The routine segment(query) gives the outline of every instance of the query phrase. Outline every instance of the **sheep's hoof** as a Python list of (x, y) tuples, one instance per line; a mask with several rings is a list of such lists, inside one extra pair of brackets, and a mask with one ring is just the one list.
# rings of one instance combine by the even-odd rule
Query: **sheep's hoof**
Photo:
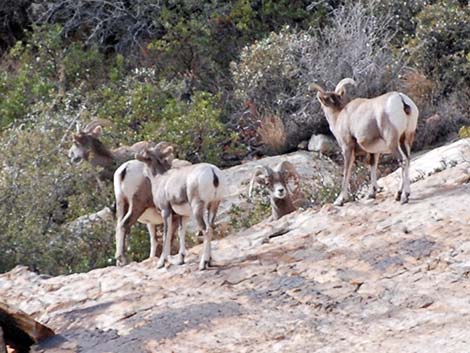
[(402, 193), (402, 191), (398, 191), (396, 194), (395, 200), (397, 201), (401, 201)]
[(334, 203), (335, 206), (342, 206), (344, 205), (344, 201), (342, 197), (341, 196), (337, 198)]
[(367, 196), (368, 199), (374, 199), (376, 198), (376, 194), (375, 190), (371, 191), (370, 191)]
[(179, 265), (183, 265), (185, 262), (185, 255), (183, 254), (178, 254), (177, 263)]
[(160, 259), (157, 264), (157, 269), (160, 269), (164, 267), (165, 265), (165, 261), (164, 259)]
[(199, 266), (199, 270), (201, 270), (202, 271), (207, 269), (207, 267), (210, 267), (210, 260), (203, 260), (205, 261), (201, 261)]
[(120, 256), (116, 258), (116, 266), (121, 267), (126, 265), (127, 264), (127, 260), (126, 257), (122, 256)]
[(405, 193), (401, 195), (400, 203), (403, 204), (404, 204), (408, 203), (409, 199), (409, 197), (410, 193)]

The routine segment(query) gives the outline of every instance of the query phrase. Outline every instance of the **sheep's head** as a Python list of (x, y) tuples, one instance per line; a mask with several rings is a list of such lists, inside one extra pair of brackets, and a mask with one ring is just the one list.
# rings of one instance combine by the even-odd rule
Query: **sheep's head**
[(68, 152), (68, 156), (71, 162), (78, 163), (84, 160), (88, 160), (91, 150), (105, 151), (106, 150), (102, 144), (99, 139), (102, 133), (102, 125), (108, 122), (101, 120), (95, 120), (88, 124), (84, 129), (80, 129), (77, 124), (77, 133), (72, 135), (72, 145)]
[(280, 163), (273, 169), (267, 166), (257, 166), (250, 183), (249, 193), (249, 197), (251, 197), (255, 182), (261, 185), (267, 189), (273, 198), (278, 199), (283, 199), (287, 196), (289, 191), (288, 187), (290, 179), (294, 179), (295, 183), (298, 184), (299, 176), (294, 167), (289, 161), (284, 161)]
[(353, 79), (349, 78), (345, 78), (340, 81), (337, 85), (334, 92), (326, 91), (320, 86), (315, 83), (310, 84), (309, 90), (317, 90), (317, 98), (322, 106), (324, 108), (328, 108), (336, 110), (341, 110), (346, 104), (349, 100), (347, 96), (345, 86), (348, 84), (356, 85), (356, 83)]
[(137, 153), (135, 156), (136, 159), (146, 164), (147, 169), (143, 170), (147, 177), (155, 176), (155, 175), (164, 173), (171, 168), (174, 157), (174, 148), (169, 143), (165, 142), (161, 142), (156, 145), (148, 147)]

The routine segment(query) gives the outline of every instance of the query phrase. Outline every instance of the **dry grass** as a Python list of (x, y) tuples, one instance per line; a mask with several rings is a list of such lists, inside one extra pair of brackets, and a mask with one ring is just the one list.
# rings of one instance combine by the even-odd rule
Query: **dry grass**
[(261, 120), (260, 124), (257, 130), (257, 132), (260, 138), (260, 142), (264, 145), (271, 154), (279, 154), (284, 152), (286, 144), (286, 137), (285, 128), (283, 123), (280, 117), (275, 115), (265, 115)]
[(402, 90), (413, 98), (418, 106), (423, 106), (427, 105), (431, 102), (434, 95), (434, 91), (437, 89), (435, 82), (427, 78), (424, 74), (419, 71), (415, 69), (407, 69), (400, 79), (400, 85)]

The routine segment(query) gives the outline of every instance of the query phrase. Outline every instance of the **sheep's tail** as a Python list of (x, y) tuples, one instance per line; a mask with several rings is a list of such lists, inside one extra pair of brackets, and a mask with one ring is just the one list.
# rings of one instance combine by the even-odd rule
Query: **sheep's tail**
[(405, 102), (404, 98), (400, 93), (401, 100), (403, 104), (403, 109), (406, 114), (409, 115), (411, 114), (411, 106)]

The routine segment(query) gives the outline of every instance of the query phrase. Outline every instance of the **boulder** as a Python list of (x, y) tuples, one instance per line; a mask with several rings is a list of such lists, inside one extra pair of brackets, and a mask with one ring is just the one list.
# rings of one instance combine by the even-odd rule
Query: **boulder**
[(310, 151), (317, 152), (328, 155), (333, 153), (339, 150), (338, 146), (336, 142), (332, 137), (322, 134), (312, 135), (308, 143), (307, 149)]
[(36, 344), (47, 338), (54, 336), (54, 332), (46, 326), (38, 322), (29, 315), (18, 309), (4, 303), (0, 303), (0, 352), (4, 353), (6, 345), (18, 352), (28, 352), (31, 345)]

